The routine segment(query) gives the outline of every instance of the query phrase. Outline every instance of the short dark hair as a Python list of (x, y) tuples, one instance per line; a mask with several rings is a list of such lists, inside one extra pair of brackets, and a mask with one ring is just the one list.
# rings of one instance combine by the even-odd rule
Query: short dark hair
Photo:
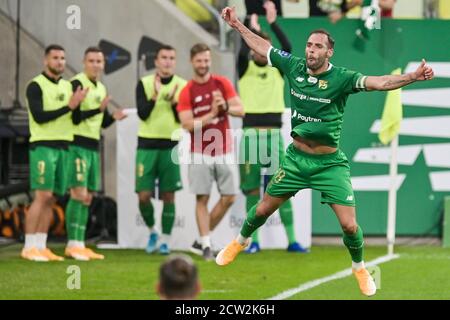
[(45, 56), (46, 56), (53, 50), (61, 51), (65, 51), (65, 49), (61, 46), (56, 44), (52, 44), (48, 46), (45, 49)]
[(96, 46), (92, 46), (90, 47), (89, 47), (85, 50), (84, 55), (85, 56), (90, 53), (102, 53), (103, 55), (103, 51), (98, 47)]
[(155, 60), (158, 57), (159, 53), (163, 50), (176, 51), (175, 48), (169, 45), (165, 44), (161, 45), (156, 51), (155, 56)]
[(196, 55), (199, 53), (210, 51), (211, 51), (210, 47), (207, 45), (203, 43), (198, 43), (193, 46), (190, 51), (190, 55), (191, 59)]
[(332, 49), (333, 49), (335, 44), (335, 40), (333, 39), (331, 35), (327, 30), (323, 29), (318, 29), (311, 31), (308, 37), (308, 38), (313, 34), (323, 34), (327, 36), (328, 44), (329, 44), (328, 47)]
[(198, 279), (198, 274), (197, 267), (189, 256), (181, 255), (175, 255), (168, 258), (160, 267), (159, 273), (160, 293), (169, 299), (192, 298), (194, 297), (197, 291)]

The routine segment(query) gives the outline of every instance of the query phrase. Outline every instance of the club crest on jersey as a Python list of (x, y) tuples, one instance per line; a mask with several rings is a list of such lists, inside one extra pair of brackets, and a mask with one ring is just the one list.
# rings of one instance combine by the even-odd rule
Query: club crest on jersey
[(309, 76), (311, 77), (308, 78), (308, 82), (312, 84), (316, 84), (318, 80), (317, 78)]
[(267, 78), (267, 73), (263, 72), (265, 73), (261, 73), (257, 75), (257, 76), (263, 80)]
[(324, 80), (319, 80), (319, 85), (318, 83), (319, 88), (324, 90), (327, 89), (328, 85), (328, 81)]
[(290, 56), (291, 54), (287, 52), (277, 49), (275, 49), (275, 52), (279, 54), (281, 57), (286, 58)]
[(57, 100), (63, 102), (65, 99), (65, 94), (63, 93), (59, 93), (57, 96)]

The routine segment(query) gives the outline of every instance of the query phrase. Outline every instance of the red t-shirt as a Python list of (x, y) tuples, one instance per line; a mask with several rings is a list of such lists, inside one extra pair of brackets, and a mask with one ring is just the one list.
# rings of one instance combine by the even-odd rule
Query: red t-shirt
[[(223, 96), (226, 101), (238, 95), (237, 94), (232, 84), (227, 78), (216, 75), (211, 75), (210, 79), (205, 83), (201, 84), (191, 80), (187, 84), (181, 91), (176, 111), (180, 112), (188, 110), (192, 111), (194, 119), (203, 116), (211, 111), (212, 96), (212, 92), (216, 90), (220, 90)], [(230, 127), (228, 114), (225, 112), (219, 112), (218, 116), (208, 125), (199, 130), (191, 133), (191, 152), (200, 153), (211, 156), (214, 156), (228, 153), (232, 151), (232, 138), (229, 131)]]
[(381, 13), (381, 17), (386, 18), (392, 18), (393, 16), (393, 9), (390, 9), (384, 10), (382, 8)]

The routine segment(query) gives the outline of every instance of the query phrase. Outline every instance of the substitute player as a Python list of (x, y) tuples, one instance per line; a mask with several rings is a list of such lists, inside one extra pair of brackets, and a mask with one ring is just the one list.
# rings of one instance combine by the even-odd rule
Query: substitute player
[[(169, 241), (175, 219), (175, 191), (180, 190), (182, 186), (178, 161), (173, 161), (173, 157), (177, 157), (177, 146), (180, 137), (175, 133), (179, 131), (180, 126), (176, 108), (180, 92), (186, 83), (184, 79), (174, 74), (176, 63), (176, 52), (174, 48), (164, 44), (158, 49), (154, 60), (156, 72), (141, 79), (136, 87), (136, 100), (139, 118), (138, 145), (136, 160), (136, 191), (138, 195), (140, 212), (150, 231), (146, 252), (153, 253), (159, 248), (160, 254), (166, 255), (170, 253)], [(162, 223), (162, 233), (158, 232), (155, 227), (154, 209), (150, 198), (155, 195), (155, 180), (158, 180), (159, 198), (163, 200)]]
[(279, 206), (301, 189), (311, 188), (322, 192), (322, 202), (329, 204), (334, 211), (344, 232), (343, 240), (351, 255), (353, 272), (364, 295), (370, 296), (376, 294), (376, 287), (374, 281), (365, 267), (363, 259), (363, 232), (356, 222), (355, 201), (351, 184), (348, 160), (342, 151), (338, 149), (342, 126), (344, 109), (348, 95), (366, 90), (393, 90), (417, 81), (429, 80), (433, 78), (433, 70), (423, 61), (415, 72), (401, 75), (367, 76), (332, 65), (329, 61), (333, 54), (334, 41), (326, 30), (318, 30), (311, 32), (306, 44), (306, 58), (299, 58), (273, 47), (265, 40), (253, 33), (238, 20), (234, 8), (226, 7), (222, 13), (222, 17), (228, 24), (239, 32), (251, 49), (262, 55), (266, 55), (270, 65), (280, 69), (288, 78), (291, 99), (292, 113), (291, 119), (293, 143), (288, 147), (286, 156), (277, 172), (272, 179), (261, 202), (250, 210), (238, 237), (234, 240), (219, 253), (216, 259), (217, 264), (226, 265), (232, 262), (247, 245), (253, 232), (262, 225)]
[[(239, 91), (244, 108), (245, 114), (243, 121), (244, 134), (241, 140), (240, 153), (241, 157), (240, 168), (241, 189), (246, 196), (246, 206), (248, 212), (260, 199), (261, 176), (264, 175), (264, 187), (281, 162), (284, 156), (284, 143), (280, 129), (282, 125), (282, 116), (285, 109), (284, 98), (284, 81), (282, 72), (269, 66), (266, 56), (262, 56), (253, 51), (243, 42), (238, 57)], [(308, 252), (296, 240), (291, 200), (287, 200), (279, 209), (280, 218), (285, 228), (288, 241), (287, 252)], [(267, 1), (263, 4), (266, 11), (266, 20), (277, 37), (284, 51), (291, 52), (291, 45), (287, 37), (276, 22), (277, 14), (274, 2)], [(251, 18), (251, 27), (255, 32), (271, 43), (270, 36), (262, 31), (255, 14)], [(252, 235), (252, 241), (246, 253), (256, 253), (260, 251), (258, 229)], [(249, 51), (252, 57), (249, 61)], [(266, 174), (262, 175), (265, 167)]]
[(70, 82), (61, 78), (64, 71), (66, 62), (64, 48), (58, 45), (49, 45), (45, 51), (45, 71), (33, 79), (28, 86), (26, 91), (27, 103), (29, 113), (30, 143), (30, 184), (35, 193), (33, 202), (25, 218), (25, 244), (21, 254), (22, 258), (33, 261), (63, 261), (62, 257), (56, 255), (47, 248), (46, 244), (47, 236), (52, 217), (52, 207), (55, 201), (54, 195), (64, 195), (67, 189), (66, 171), (67, 167), (67, 151), (69, 142), (73, 140), (71, 113), (85, 97), (87, 90), (79, 88), (72, 94)]
[(127, 116), (119, 109), (110, 115), (107, 108), (110, 98), (107, 94), (106, 88), (100, 80), (105, 64), (105, 56), (98, 47), (90, 47), (85, 50), (83, 62), (84, 66), (84, 71), (78, 74), (71, 80), (72, 88), (74, 92), (79, 88), (89, 91), (77, 110), (73, 112), (72, 118), (74, 135), (74, 139), (69, 148), (69, 176), (70, 198), (66, 208), (66, 227), (68, 235), (68, 241), (65, 252), (66, 256), (83, 261), (104, 259), (103, 255), (96, 253), (91, 249), (85, 247), (85, 233), (89, 214), (88, 210), (93, 198), (93, 193), (100, 190), (101, 173), (100, 162), (99, 144), (101, 136), (101, 129), (109, 127), (115, 120), (121, 120)]

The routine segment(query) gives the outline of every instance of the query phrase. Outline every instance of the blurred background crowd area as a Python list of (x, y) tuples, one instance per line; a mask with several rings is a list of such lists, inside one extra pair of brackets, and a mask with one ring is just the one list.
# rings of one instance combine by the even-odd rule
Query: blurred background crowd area
[[(359, 18), (361, 15), (361, 7), (365, 5), (366, 0), (274, 0), (279, 16), (287, 18), (303, 18), (328, 15), (333, 23), (345, 18)], [(382, 17), (387, 18), (410, 19), (425, 19), (429, 18), (450, 19), (450, 0), (378, 0)], [(264, 9), (261, 7), (266, 0), (171, 0), (189, 17), (201, 24), (207, 25), (214, 18), (207, 8), (208, 5), (220, 11), (224, 6), (235, 6), (237, 10), (239, 17), (243, 18), (254, 13), (264, 16)], [(337, 18), (334, 13), (341, 10), (345, 5), (346, 7)]]

